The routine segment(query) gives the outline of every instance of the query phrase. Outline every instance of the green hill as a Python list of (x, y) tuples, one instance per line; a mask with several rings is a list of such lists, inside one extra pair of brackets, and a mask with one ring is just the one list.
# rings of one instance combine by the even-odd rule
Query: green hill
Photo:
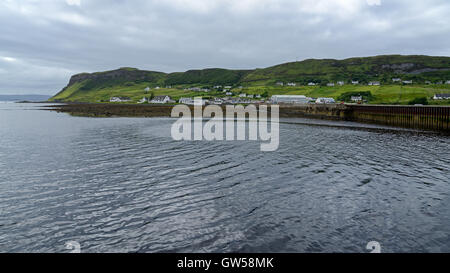
[[(315, 97), (322, 96), (328, 96), (336, 98), (346, 93), (371, 92), (371, 103), (406, 104), (416, 98), (425, 97), (430, 98), (436, 93), (450, 93), (450, 85), (436, 84), (450, 80), (450, 57), (410, 56), (390, 55), (382, 56), (336, 60), (331, 59), (317, 60), (312, 59), (299, 62), (286, 63), (264, 69), (244, 70), (211, 69), (197, 70), (191, 70), (186, 72), (168, 73), (140, 70), (133, 68), (121, 68), (116, 70), (103, 72), (78, 74), (71, 77), (68, 85), (49, 100), (56, 101), (68, 101), (91, 102), (106, 101), (112, 96), (126, 96), (136, 101), (149, 94), (143, 90), (149, 86), (153, 95), (169, 95), (175, 98), (198, 95), (211, 96), (223, 96), (221, 89), (202, 93), (185, 90), (190, 87), (212, 88), (217, 85), (228, 85), (233, 87), (236, 92), (244, 92), (252, 94), (302, 94)], [(405, 85), (392, 82), (393, 77), (413, 81), (414, 85)], [(327, 83), (335, 83), (339, 81), (345, 82), (344, 86), (327, 87)], [(288, 83), (293, 82), (297, 86), (278, 86), (278, 82)], [(367, 86), (370, 81), (379, 81), (382, 86)], [(350, 81), (359, 81), (360, 85), (352, 85)], [(315, 82), (318, 86), (306, 86), (310, 82)]]

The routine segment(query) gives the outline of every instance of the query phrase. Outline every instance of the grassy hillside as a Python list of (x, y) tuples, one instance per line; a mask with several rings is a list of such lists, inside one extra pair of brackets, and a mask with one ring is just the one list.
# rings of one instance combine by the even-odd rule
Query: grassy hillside
[[(123, 68), (116, 70), (89, 74), (85, 73), (72, 76), (68, 85), (50, 100), (89, 102), (107, 101), (112, 96), (125, 96), (137, 101), (143, 97), (151, 95), (143, 90), (147, 87), (152, 88), (151, 92), (155, 95), (170, 95), (176, 99), (183, 96), (223, 96), (221, 90), (204, 93), (185, 91), (184, 88), (193, 87), (211, 88), (217, 85), (228, 85), (233, 86), (236, 93), (243, 92), (251, 94), (300, 94), (315, 97), (332, 97), (336, 99), (342, 94), (352, 92), (371, 92), (372, 96), (369, 103), (405, 104), (416, 98), (425, 97), (430, 98), (436, 93), (450, 93), (450, 86), (443, 84), (424, 84), (428, 81), (435, 83), (450, 80), (450, 57), (408, 56), (393, 55), (362, 58), (354, 58), (343, 60), (307, 60), (300, 62), (287, 63), (263, 69), (245, 70), (209, 69), (166, 74), (161, 72), (144, 71), (133, 68)], [(392, 78), (400, 78), (404, 80), (413, 80), (414, 85), (393, 84)], [(345, 81), (346, 86), (326, 87), (327, 82)], [(276, 82), (294, 82), (298, 84), (294, 87), (278, 86)], [(380, 81), (383, 86), (366, 86), (369, 81)], [(351, 80), (358, 80), (361, 85), (350, 85)], [(318, 86), (305, 86), (310, 82), (316, 82)]]
[(244, 77), (243, 82), (249, 82), (274, 83), (278, 81), (290, 81), (305, 84), (309, 82), (313, 82), (325, 84), (329, 82), (343, 81), (348, 82), (352, 80), (356, 80), (364, 84), (370, 81), (379, 81), (385, 84), (392, 84), (392, 78), (399, 77), (405, 80), (410, 80), (423, 83), (427, 80), (434, 82), (450, 79), (450, 57), (410, 56), (390, 55), (388, 56), (381, 56), (361, 58), (354, 58), (343, 60), (334, 60), (330, 59), (320, 60), (308, 60), (283, 64), (263, 69), (256, 70)]

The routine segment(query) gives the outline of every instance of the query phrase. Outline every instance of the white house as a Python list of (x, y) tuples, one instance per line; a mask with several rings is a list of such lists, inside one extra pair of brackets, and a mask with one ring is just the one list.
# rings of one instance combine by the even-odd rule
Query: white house
[(305, 104), (309, 102), (310, 100), (311, 99), (303, 95), (273, 95), (271, 98), (271, 102), (275, 104), (281, 103), (298, 104)]
[(449, 100), (450, 98), (450, 94), (435, 94), (433, 98), (435, 100), (444, 100), (442, 99)]
[(128, 97), (111, 97), (110, 100), (110, 102), (128, 102), (132, 100)]
[(345, 85), (345, 82), (343, 81), (338, 81), (337, 84), (341, 86)]
[(313, 82), (309, 82), (308, 85), (309, 86), (314, 86), (317, 84)]
[(286, 84), (288, 85), (286, 86), (290, 86), (295, 87), (296, 85), (296, 83), (293, 83), (291, 82)]
[(399, 78), (393, 78), (392, 81), (395, 82), (400, 82), (403, 81)]
[(446, 81), (445, 85), (446, 84), (450, 84), (450, 80)]
[(335, 102), (336, 101), (332, 98), (319, 98), (316, 100), (316, 104), (334, 104)]
[(242, 98), (248, 97), (247, 96), (247, 94), (243, 93), (238, 96)]
[(359, 102), (363, 100), (362, 96), (352, 96), (351, 99), (351, 101), (355, 102)]
[(411, 80), (407, 80), (403, 81), (403, 84), (411, 84), (414, 82)]
[(144, 90), (145, 92), (149, 92), (150, 91), (150, 87), (147, 86)]
[(163, 104), (167, 103), (171, 101), (171, 98), (168, 96), (157, 96), (153, 98), (150, 102), (150, 103)]
[(368, 85), (371, 86), (380, 86), (381, 85), (379, 81), (372, 81), (374, 82), (369, 82)]
[(224, 103), (224, 100), (219, 98), (214, 98), (214, 100), (208, 102), (211, 104), (218, 105), (220, 105)]
[(328, 83), (327, 86), (330, 87), (334, 87), (335, 85), (335, 83)]
[(280, 86), (284, 86), (284, 83), (282, 82), (277, 82), (276, 85)]
[(144, 103), (148, 101), (148, 98), (144, 97), (137, 103)]
[(191, 98), (180, 98), (179, 101), (180, 104), (193, 105), (194, 105), (194, 100)]
[(197, 100), (197, 101), (192, 98), (180, 98), (179, 101), (180, 104), (193, 105), (197, 102), (197, 103), (200, 102), (200, 104), (204, 106), (205, 105), (207, 101), (202, 99), (201, 100)]
[(352, 79), (352, 84), (354, 85), (358, 85), (359, 83), (359, 81), (353, 81)]
[(261, 98), (261, 96), (262, 95), (259, 94), (255, 95), (255, 98)]
[(228, 96), (232, 96), (234, 94), (231, 92), (226, 92), (227, 97)]
[(254, 95), (247, 95), (247, 98), (254, 98)]

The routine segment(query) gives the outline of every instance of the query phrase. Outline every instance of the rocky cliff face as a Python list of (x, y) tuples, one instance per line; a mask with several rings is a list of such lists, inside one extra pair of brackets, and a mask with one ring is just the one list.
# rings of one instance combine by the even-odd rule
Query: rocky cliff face
[(73, 75), (70, 80), (68, 86), (72, 85), (76, 83), (81, 82), (88, 80), (110, 80), (119, 79), (122, 81), (133, 81), (140, 80), (153, 81), (165, 75), (165, 73), (159, 72), (145, 71), (132, 68), (122, 68), (110, 71), (95, 73), (84, 73)]

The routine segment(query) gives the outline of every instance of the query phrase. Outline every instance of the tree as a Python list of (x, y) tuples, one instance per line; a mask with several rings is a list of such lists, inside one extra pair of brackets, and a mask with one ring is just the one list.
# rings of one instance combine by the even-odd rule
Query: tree
[(430, 104), (428, 103), (428, 99), (425, 97), (419, 97), (421, 98), (416, 98), (412, 100), (407, 104), (411, 105), (415, 105), (417, 104), (426, 105)]

